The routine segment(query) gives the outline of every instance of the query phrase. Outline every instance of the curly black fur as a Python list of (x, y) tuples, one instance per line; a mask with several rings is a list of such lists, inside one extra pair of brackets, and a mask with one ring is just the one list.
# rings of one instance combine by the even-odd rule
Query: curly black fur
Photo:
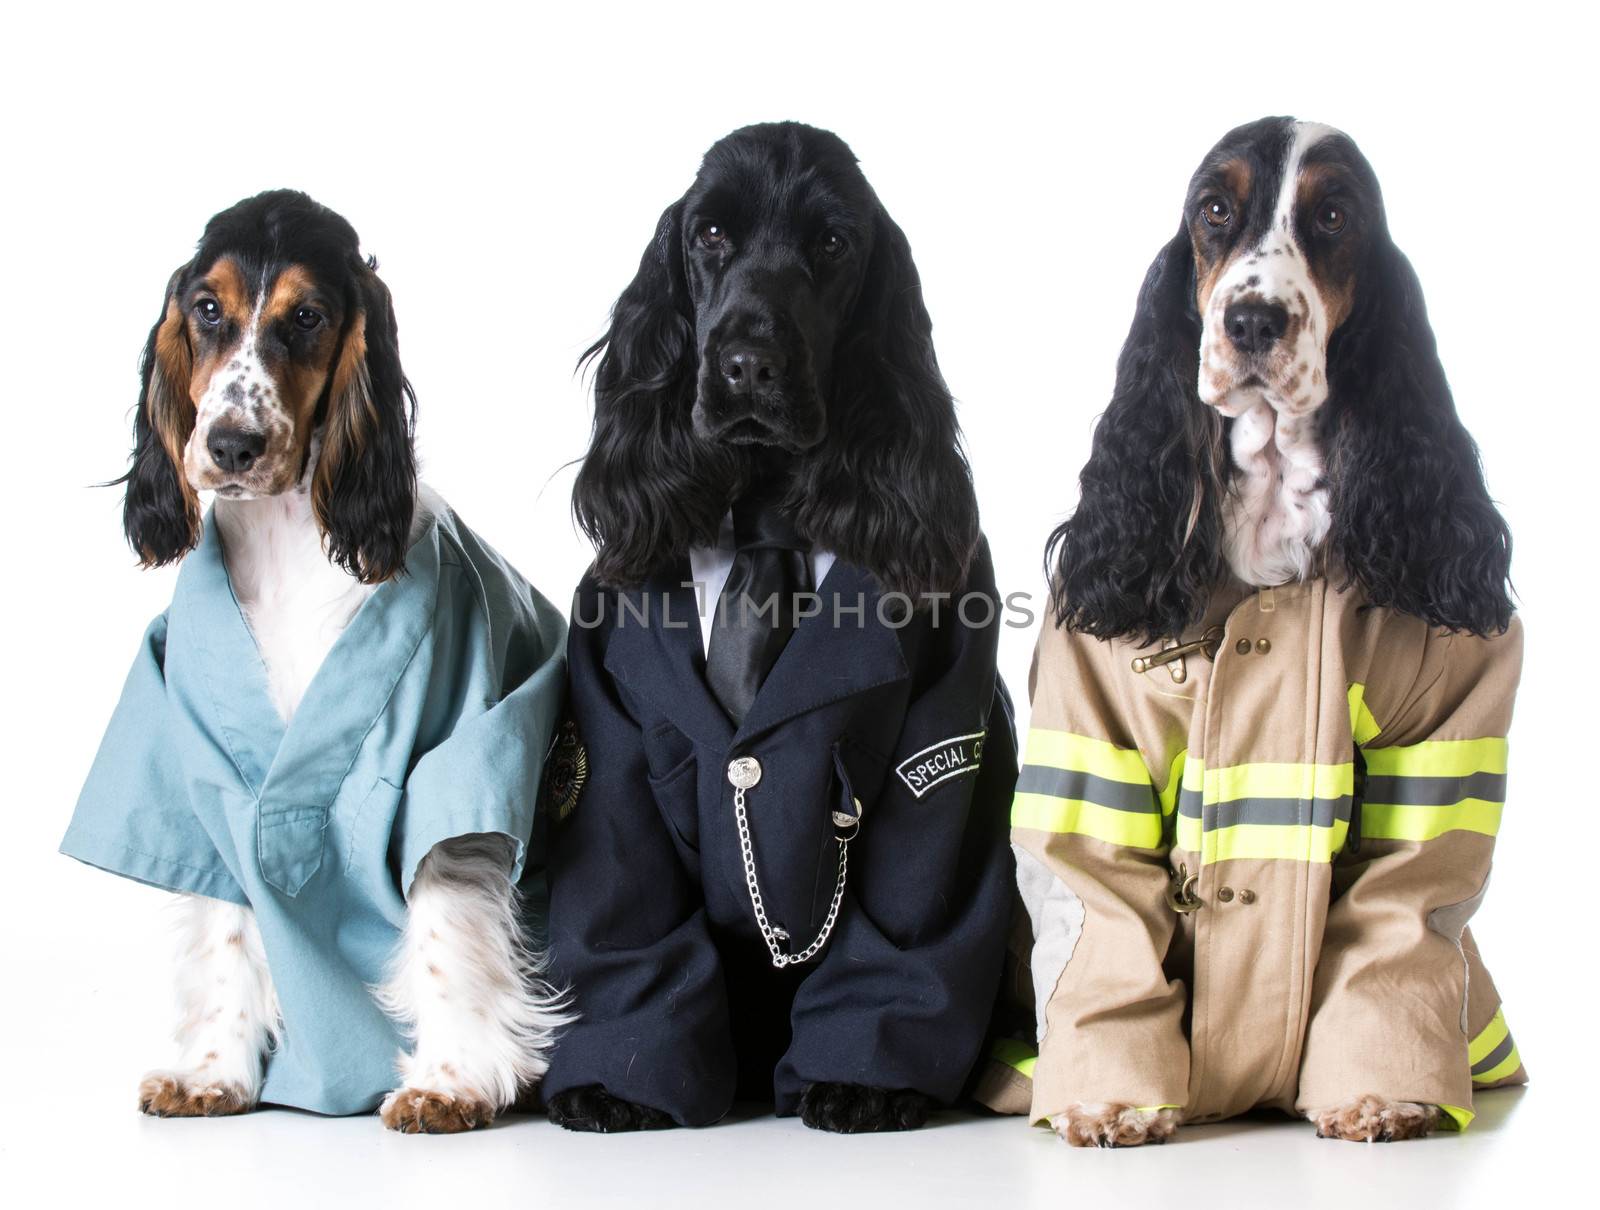
[(729, 505), (757, 471), (757, 447), (724, 445), (697, 434), (691, 420), (706, 333), (697, 331), (697, 301), (684, 265), (688, 202), (727, 187), (732, 173), (757, 171), (772, 214), (792, 214), (797, 190), (815, 185), (819, 176), (841, 197), (862, 199), (867, 260), (854, 302), (839, 319), (825, 391), (827, 422), (822, 440), (789, 459), (790, 503), (802, 532), (813, 542), (874, 573), (888, 588), (911, 595), (956, 590), (964, 581), (978, 542), (978, 512), (969, 468), (961, 449), (953, 401), (938, 368), (919, 279), (906, 238), (872, 193), (849, 150), (835, 135), (789, 122), (738, 130), (710, 149), (691, 192), (664, 212), (635, 277), (614, 306), (609, 331), (584, 357), (597, 359), (594, 432), (574, 489), (573, 516), (597, 547), (595, 573), (602, 582), (626, 588), (685, 555), (691, 544), (711, 542)]
[[(1365, 180), (1374, 212), (1350, 315), (1334, 333), (1328, 348), (1329, 397), (1317, 416), (1333, 516), (1327, 549), (1373, 604), (1413, 614), (1440, 628), (1485, 635), (1505, 630), (1513, 608), (1509, 592), (1510, 533), (1488, 496), (1477, 448), (1457, 417), (1414, 272), (1389, 235), (1375, 178), (1352, 144), (1345, 151)], [(1051, 536), (1046, 554), (1057, 624), (1102, 638), (1129, 637), (1147, 641), (1181, 634), (1198, 620), (1224, 571), (1222, 504), (1232, 473), (1225, 446), (1231, 423), (1200, 401), (1197, 386), (1201, 322), (1196, 303), (1195, 251), (1187, 223), (1157, 257), (1146, 277), (1131, 330), (1121, 353), (1112, 401), (1098, 423), (1077, 509)], [(1281, 134), (1286, 119), (1270, 119), (1230, 132), (1217, 149)]]
[(1187, 230), (1181, 229), (1150, 266), (1139, 295), (1133, 325), (1121, 351), (1112, 401), (1095, 429), (1090, 460), (1081, 473), (1078, 511), (1051, 534), (1046, 558), (1055, 568), (1051, 589), (1058, 623), (1104, 639), (1126, 635), (1147, 639), (1179, 634), (1197, 618), (1222, 569), (1222, 424), (1216, 413), (1199, 400), (1197, 388), (1201, 323), (1196, 307), (1193, 262)]
[(1420, 283), (1409, 261), (1385, 234), (1362, 273), (1362, 287), (1350, 319), (1336, 331), (1329, 345), (1330, 397), (1318, 419), (1332, 492), (1331, 548), (1373, 605), (1416, 615), (1439, 627), (1481, 635), (1504, 632), (1514, 609), (1509, 590), (1511, 533), (1488, 494), (1477, 445), (1458, 418), (1427, 315)]
[(671, 1128), (676, 1124), (667, 1114), (614, 1097), (599, 1085), (586, 1085), (561, 1092), (550, 1098), (546, 1108), (549, 1120), (566, 1129), (578, 1132), (614, 1133)]
[(805, 1125), (811, 1128), (834, 1133), (871, 1133), (914, 1130), (924, 1125), (936, 1103), (925, 1094), (910, 1089), (888, 1090), (856, 1084), (822, 1082), (805, 1085), (800, 1102), (800, 1115)]
[(148, 334), (140, 364), (140, 391), (134, 414), (133, 448), (129, 470), (112, 483), (124, 486), (123, 524), (126, 538), (144, 566), (161, 566), (178, 560), (199, 541), (200, 513), (197, 497), (184, 481), (182, 468), (175, 464), (168, 450), (181, 451), (193, 428), (193, 409), (188, 399), (190, 369), (188, 344), (182, 332), (183, 316), (175, 304), (180, 285), (192, 270), (191, 263), (173, 272), (163, 296), (160, 315)]
[(376, 584), (391, 578), (403, 568), (416, 503), (417, 475), (414, 453), (415, 396), (399, 361), (397, 324), (388, 289), (376, 275), (376, 261), (363, 262), (351, 285), (360, 307), (343, 334), (346, 342), (356, 338), (355, 324), (362, 323), (366, 370), (323, 401), (320, 421), (325, 440), (313, 478), (313, 502), (331, 560), (365, 583)]

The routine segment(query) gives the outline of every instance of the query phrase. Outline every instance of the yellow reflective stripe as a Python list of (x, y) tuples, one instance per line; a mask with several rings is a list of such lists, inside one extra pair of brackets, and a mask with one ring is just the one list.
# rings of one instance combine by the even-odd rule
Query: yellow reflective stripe
[(1186, 765), (1186, 749), (1181, 749), (1174, 758), (1165, 787), (1158, 796), (1162, 816), (1170, 816), (1174, 812)]
[(1468, 1063), (1474, 1066), (1485, 1058), (1503, 1042), (1509, 1032), (1502, 1007), (1496, 1013), (1484, 1030), (1469, 1042)]
[(1203, 782), (1205, 803), (1220, 803), (1251, 798), (1295, 799), (1336, 798), (1353, 793), (1353, 765), (1349, 762), (1334, 765), (1287, 763), (1253, 763), (1205, 770)]
[[(1340, 809), (1339, 799), (1347, 803), (1353, 793), (1354, 773), (1353, 764), (1254, 763), (1207, 770), (1199, 759), (1188, 759), (1180, 779), (1187, 796), (1199, 795), (1205, 808), (1236, 803), (1234, 810), (1271, 809), (1275, 800), (1286, 803), (1319, 803), (1325, 815)], [(1318, 824), (1240, 822), (1226, 827), (1215, 827), (1215, 813), (1208, 828), (1205, 818), (1179, 812), (1175, 828), (1175, 848), (1200, 853), (1202, 864), (1235, 859), (1277, 859), (1327, 862), (1343, 847), (1350, 827), (1344, 819)]]
[(996, 1060), (1009, 1066), (1025, 1077), (1031, 1078), (1037, 1061), (1037, 1049), (1017, 1039), (1002, 1038), (996, 1040), (991, 1051)]
[(1143, 848), (1159, 848), (1162, 840), (1162, 816), (1153, 812), (1137, 812), (1120, 810), (1081, 800), (1061, 798), (1043, 794), (1019, 792), (1014, 796), (1011, 819), (1012, 826), (1062, 834), (1076, 834), (1115, 844)]
[(1450, 831), (1469, 831), (1492, 837), (1498, 834), (1504, 804), (1477, 799), (1466, 799), (1447, 806), (1363, 803), (1360, 834), (1364, 838), (1427, 842)]
[(1175, 847), (1186, 851), (1200, 853), (1204, 836), (1202, 819), (1194, 817), (1179, 815), (1176, 821)]
[(1184, 1107), (1180, 1105), (1174, 1104), (1163, 1104), (1165, 1105), (1143, 1106), (1137, 1106), (1133, 1107), (1134, 1112), (1149, 1113), (1157, 1112), (1163, 1110), (1178, 1110)]
[(1475, 1115), (1472, 1110), (1461, 1107), (1440, 1104), (1440, 1108), (1452, 1124), (1455, 1131), (1464, 1132), (1474, 1119)]
[(1486, 1071), (1472, 1077), (1473, 1083), (1483, 1085), (1492, 1084), (1513, 1074), (1521, 1065), (1519, 1050), (1514, 1046), (1505, 1060)]
[(1503, 738), (1483, 738), (1469, 740), (1427, 741), (1412, 745), (1377, 748), (1364, 752), (1368, 774), (1374, 776), (1463, 777), (1476, 773), (1505, 774), (1507, 767), (1508, 742)]
[(1141, 754), (1137, 749), (1120, 748), (1108, 742), (1058, 730), (1032, 728), (1027, 738), (1023, 763), (1087, 773), (1112, 780), (1141, 785), (1151, 785), (1151, 779)]
[[(1198, 850), (1203, 864), (1242, 859), (1273, 859), (1327, 862), (1344, 846), (1349, 824), (1341, 819), (1328, 828), (1311, 825), (1276, 825), (1244, 824), (1203, 832)], [(1193, 845), (1180, 844), (1179, 847), (1194, 849)]]
[(1365, 684), (1353, 683), (1349, 686), (1348, 692), (1351, 732), (1357, 746), (1363, 746), (1369, 743), (1381, 733), (1381, 729), (1364, 702)]
[(1468, 1058), (1469, 1066), (1474, 1068), (1491, 1057), (1504, 1046), (1509, 1045), (1509, 1050), (1499, 1062), (1481, 1072), (1474, 1072), (1472, 1076), (1473, 1083), (1481, 1085), (1492, 1084), (1513, 1074), (1521, 1065), (1520, 1055), (1510, 1034), (1502, 1009), (1498, 1009), (1488, 1025), (1469, 1043)]

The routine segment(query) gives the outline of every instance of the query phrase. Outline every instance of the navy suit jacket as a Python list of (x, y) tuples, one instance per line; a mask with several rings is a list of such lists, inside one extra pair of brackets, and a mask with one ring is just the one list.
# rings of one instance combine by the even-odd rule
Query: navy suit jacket
[[(586, 578), (577, 591), (569, 640), (572, 721), (587, 754), (588, 778), (574, 806), (553, 827), (550, 867), (552, 975), (574, 988), (579, 1020), (560, 1040), (544, 1084), (545, 1096), (590, 1084), (694, 1126), (721, 1119), (737, 1095), (773, 1098), (779, 1113), (793, 1113), (806, 1083), (841, 1082), (920, 1091), (948, 1104), (960, 1094), (983, 1044), (1005, 950), (1014, 875), (1007, 818), (1017, 771), (1011, 704), (995, 671), (1000, 612), (986, 543), (975, 561), (963, 618), (952, 600), (910, 616), (866, 571), (838, 561), (819, 588), (823, 613), (802, 621), (737, 729), (708, 690), (696, 594), (685, 565), (623, 594)], [(834, 811), (861, 811), (840, 918), (826, 947), (808, 963), (777, 972), (755, 922), (736, 825), (729, 762), (744, 755), (758, 759), (762, 778), (745, 800), (756, 866), (769, 920), (787, 933), (786, 952), (804, 950), (825, 922), (839, 871)]]

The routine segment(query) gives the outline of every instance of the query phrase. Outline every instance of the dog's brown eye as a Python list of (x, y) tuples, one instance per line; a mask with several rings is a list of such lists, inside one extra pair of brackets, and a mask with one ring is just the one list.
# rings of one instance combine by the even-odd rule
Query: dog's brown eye
[(697, 233), (697, 238), (703, 246), (713, 249), (720, 248), (726, 241), (726, 230), (716, 224), (708, 223), (700, 226)]
[(1205, 221), (1212, 227), (1221, 227), (1227, 224), (1232, 216), (1232, 210), (1227, 200), (1219, 196), (1212, 196), (1203, 201), (1201, 209)]
[(219, 304), (214, 299), (204, 298), (196, 302), (194, 309), (201, 322), (209, 327), (215, 327), (221, 322), (222, 314)]
[(310, 308), (302, 308), (297, 310), (294, 317), (294, 324), (302, 331), (309, 332), (314, 330), (322, 324), (323, 318), (320, 313)]
[(829, 231), (824, 234), (819, 246), (823, 255), (832, 258), (839, 256), (844, 252), (846, 245), (842, 237), (835, 232)]
[(1318, 212), (1317, 221), (1318, 227), (1327, 234), (1335, 234), (1342, 230), (1346, 224), (1347, 217), (1345, 211), (1335, 203), (1325, 203)]

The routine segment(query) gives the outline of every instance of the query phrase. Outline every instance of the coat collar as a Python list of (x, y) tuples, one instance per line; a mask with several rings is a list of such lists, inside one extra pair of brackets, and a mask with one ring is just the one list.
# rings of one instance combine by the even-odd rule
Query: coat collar
[(360, 746), (432, 624), (438, 589), (440, 558), (438, 517), (428, 520), (408, 552), (404, 573), (377, 588), (356, 612), (315, 675), (287, 728), (270, 700), (266, 667), (229, 581), (215, 516), (208, 512), (200, 544), (182, 563), (171, 609), (194, 659), (169, 660), (169, 678), (176, 674), (175, 688), (197, 713), (206, 708), (242, 782), (264, 806), (325, 806), (338, 792)]
[[(683, 732), (700, 743), (723, 753), (800, 715), (910, 675), (897, 631), (878, 618), (879, 587), (869, 572), (837, 560), (818, 589), (823, 602), (822, 612), (801, 622), (759, 692), (744, 721), (736, 730), (707, 686), (696, 593), (683, 567), (675, 574), (656, 577), (641, 591), (624, 595), (646, 614), (644, 623), (623, 609), (618, 596), (607, 603), (613, 630), (605, 659), (606, 671), (648, 699)], [(840, 621), (835, 625), (834, 601), (840, 608)]]

